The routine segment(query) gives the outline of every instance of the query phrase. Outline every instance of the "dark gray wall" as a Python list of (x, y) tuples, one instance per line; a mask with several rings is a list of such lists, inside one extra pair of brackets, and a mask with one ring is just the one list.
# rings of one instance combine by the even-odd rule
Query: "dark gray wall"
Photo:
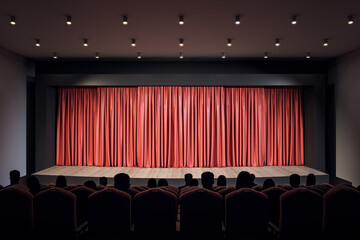
[(36, 122), (37, 126), (36, 137), (36, 171), (55, 165), (55, 153), (56, 99), (55, 88), (59, 86), (127, 86), (150, 85), (225, 86), (304, 86), (304, 91), (305, 149), (305, 165), (325, 172), (325, 87), (326, 81), (324, 63), (282, 62), (269, 63), (259, 62), (141, 62), (102, 62), (98, 63), (92, 62), (41, 62), (36, 65), (37, 75), (37, 98), (36, 103), (37, 109)]

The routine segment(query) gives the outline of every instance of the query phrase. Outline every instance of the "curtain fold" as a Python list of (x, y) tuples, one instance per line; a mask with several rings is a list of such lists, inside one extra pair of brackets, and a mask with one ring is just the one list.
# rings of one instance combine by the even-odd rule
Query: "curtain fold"
[(120, 166), (152, 168), (254, 166), (304, 165), (304, 144), (301, 88), (295, 87), (257, 88), (243, 87), (218, 87), (141, 86), (133, 87), (58, 88), (56, 164), (70, 166)]

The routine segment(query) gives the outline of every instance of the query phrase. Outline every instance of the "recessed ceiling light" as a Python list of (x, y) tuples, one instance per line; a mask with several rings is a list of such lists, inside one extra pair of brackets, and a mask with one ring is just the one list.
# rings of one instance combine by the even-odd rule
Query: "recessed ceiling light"
[(131, 39), (131, 46), (134, 47), (136, 46), (136, 39)]
[(348, 19), (348, 24), (350, 25), (354, 23), (353, 16), (349, 16)]
[(84, 39), (83, 41), (83, 45), (84, 47), (88, 47), (88, 39)]
[(15, 16), (11, 16), (10, 19), (10, 24), (12, 25), (16, 25), (16, 17)]
[(139, 51), (137, 54), (137, 58), (139, 59), (143, 58), (141, 56), (141, 53)]
[(123, 25), (127, 25), (128, 23), (128, 18), (125, 14), (123, 17)]
[(99, 59), (100, 57), (99, 58), (99, 53), (97, 51), (95, 54), (95, 59)]
[(264, 59), (268, 59), (268, 52), (265, 52), (264, 55)]
[(330, 44), (328, 44), (328, 39), (324, 39), (323, 44), (324, 47), (326, 47)]
[(68, 25), (72, 25), (72, 17), (71, 16), (67, 16), (67, 19), (66, 24)]
[(225, 52), (222, 52), (221, 58), (224, 59), (226, 58), (226, 56)]
[(306, 58), (309, 59), (310, 59), (311, 56), (309, 51), (308, 53), (307, 51)]
[(38, 39), (35, 40), (35, 45), (36, 47), (40, 47), (40, 40)]
[(53, 55), (53, 59), (57, 59), (58, 57), (56, 52), (54, 52)]
[(297, 23), (297, 17), (295, 14), (293, 17), (292, 15), (292, 19), (291, 23), (292, 25), (296, 25)]
[(182, 52), (180, 52), (179, 57), (181, 59), (185, 58), (184, 57)]
[(179, 24), (182, 25), (184, 24), (184, 16), (180, 15), (179, 18)]
[(184, 41), (181, 37), (181, 39), (179, 39), (179, 46), (182, 47), (184, 46)]
[(227, 41), (227, 46), (230, 47), (232, 46), (232, 39), (229, 38)]
[(240, 17), (238, 14), (235, 18), (235, 24), (238, 25), (240, 24)]
[(275, 41), (275, 45), (276, 47), (280, 46), (280, 39), (276, 39)]

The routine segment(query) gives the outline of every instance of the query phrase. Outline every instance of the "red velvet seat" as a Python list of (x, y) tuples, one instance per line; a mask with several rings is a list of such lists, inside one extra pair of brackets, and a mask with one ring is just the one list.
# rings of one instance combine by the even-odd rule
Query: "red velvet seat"
[(226, 235), (228, 240), (243, 239), (267, 239), (268, 237), (269, 204), (269, 199), (265, 194), (249, 188), (244, 188), (232, 192), (226, 195), (225, 200), (225, 205), (226, 217), (225, 221), (226, 225)]
[(268, 196), (269, 200), (270, 208), (270, 215), (269, 220), (275, 224), (277, 226), (279, 225), (280, 205), (280, 196), (285, 193), (288, 192), (284, 189), (279, 187), (271, 187), (269, 188), (264, 190), (261, 192)]
[(236, 189), (235, 186), (227, 186), (227, 187), (223, 189), (218, 192), (224, 199), (225, 197), (225, 196), (233, 191), (237, 190)]
[(328, 191), (324, 189), (316, 186), (306, 186), (305, 188), (311, 191), (313, 191), (321, 195), (322, 196)]
[(176, 229), (177, 199), (175, 195), (171, 193), (160, 188), (155, 188), (145, 191), (141, 192), (136, 195), (133, 200), (134, 206), (134, 227), (135, 235), (136, 239), (173, 239), (175, 236)]
[(36, 238), (47, 239), (75, 239), (76, 235), (77, 226), (76, 217), (76, 196), (72, 193), (66, 190), (57, 187), (53, 187), (53, 188), (43, 191), (35, 195), (33, 205), (34, 203), (34, 222), (35, 234)]
[(323, 228), (327, 239), (360, 239), (360, 232), (359, 228), (360, 224), (360, 192), (352, 188), (345, 185), (336, 186), (327, 192), (324, 196), (324, 219)]
[(259, 185), (256, 185), (252, 187), (252, 189), (258, 191), (262, 191), (263, 190), (263, 186)]
[(89, 188), (84, 186), (79, 186), (69, 191), (76, 195), (76, 205), (77, 221), (77, 225), (79, 226), (88, 220), (87, 213), (87, 203), (89, 195), (95, 192), (95, 190)]
[(31, 193), (20, 188), (14, 187), (9, 187), (0, 191), (0, 239), (32, 239), (33, 221), (33, 197)]
[(199, 188), (191, 190), (185, 193), (180, 196), (180, 225), (181, 233), (184, 239), (218, 239), (221, 237), (222, 227), (222, 218), (223, 214), (222, 199), (221, 195), (213, 191), (208, 190), (203, 188)]
[(96, 192), (90, 195), (88, 199), (88, 219), (89, 235), (91, 239), (108, 239), (117, 238), (128, 239), (130, 231), (131, 215), (131, 197), (128, 193), (118, 190), (114, 188), (107, 188)]

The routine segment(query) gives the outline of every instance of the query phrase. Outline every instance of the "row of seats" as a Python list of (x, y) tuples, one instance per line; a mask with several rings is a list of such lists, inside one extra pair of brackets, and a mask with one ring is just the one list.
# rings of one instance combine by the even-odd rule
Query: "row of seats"
[(88, 237), (95, 239), (103, 239), (115, 237), (127, 239), (132, 231), (137, 239), (170, 239), (175, 237), (176, 229), (180, 230), (180, 235), (186, 239), (222, 239), (224, 232), (227, 239), (265, 239), (269, 237), (268, 226), (279, 239), (318, 239), (324, 234), (327, 239), (346, 236), (346, 239), (360, 239), (358, 227), (360, 223), (360, 192), (350, 186), (344, 185), (335, 186), (317, 185), (318, 189), (327, 189), (323, 195), (304, 187), (292, 189), (287, 186), (269, 188), (261, 192), (253, 189), (247, 188), (236, 190), (232, 186), (212, 191), (197, 187), (184, 187), (180, 192), (173, 186), (149, 189), (138, 187), (132, 189), (140, 191), (132, 198), (130, 194), (110, 187), (97, 191), (81, 186), (74, 188), (69, 191), (55, 187), (42, 191), (34, 196), (20, 187), (9, 187), (0, 191), (0, 233), (3, 238), (15, 237), (19, 239), (34, 238), (57, 238), (74, 239), (85, 230), (88, 222)]

